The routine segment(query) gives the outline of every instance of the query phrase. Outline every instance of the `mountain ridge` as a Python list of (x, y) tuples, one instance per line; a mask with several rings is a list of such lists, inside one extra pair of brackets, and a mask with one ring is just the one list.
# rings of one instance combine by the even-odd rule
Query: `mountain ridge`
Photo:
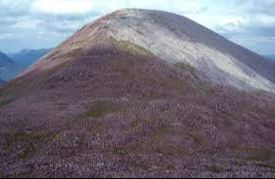
[(0, 67), (4, 67), (12, 64), (12, 61), (7, 55), (0, 51)]
[(51, 50), (49, 49), (24, 49), (19, 52), (10, 54), (7, 55), (15, 62), (19, 69), (17, 71), (16, 75), (20, 73), (26, 69), (31, 65), (37, 61), (47, 53)]
[(14, 70), (12, 69), (16, 68), (16, 66), (14, 62), (8, 57), (9, 56), (0, 51), (0, 78), (4, 80), (10, 80), (8, 79), (12, 78), (13, 74), (14, 74)]
[(6, 81), (12, 80), (14, 78), (21, 72), (23, 71), (32, 64), (36, 61), (38, 60), (45, 54), (49, 51), (48, 49), (44, 49), (34, 50), (30, 49), (28, 50), (22, 50), (21, 52), (10, 54), (5, 54), (0, 52), (0, 78), (4, 79)]
[(271, 60), (275, 60), (275, 55), (264, 55), (265, 57)]

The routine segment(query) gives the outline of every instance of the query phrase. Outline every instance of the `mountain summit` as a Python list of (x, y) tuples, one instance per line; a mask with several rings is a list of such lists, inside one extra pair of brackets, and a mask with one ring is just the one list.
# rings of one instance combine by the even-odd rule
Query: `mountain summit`
[(177, 15), (159, 11), (154, 11), (131, 9), (117, 11), (86, 26), (79, 31), (72, 37), (52, 52), (54, 55), (39, 62), (34, 68), (47, 68), (57, 63), (63, 63), (62, 59), (51, 63), (47, 61), (73, 50), (87, 50), (99, 43), (110, 43), (115, 41), (126, 44), (130, 43), (146, 49), (156, 56), (162, 59), (169, 64), (176, 64), (183, 63), (193, 67), (206, 79), (220, 85), (230, 85), (242, 89), (256, 89), (268, 91), (274, 91), (275, 73), (274, 71), (275, 63), (268, 61), (262, 57), (229, 41), (215, 33), (188, 19)]
[(0, 158), (0, 176), (7, 177), (29, 176), (60, 177), (197, 177), (275, 177), (275, 121), (274, 68), (274, 63), (229, 41), (204, 27), (184, 17), (160, 11), (127, 9), (117, 11), (86, 25), (67, 40), (51, 51), (12, 81), (0, 88)]

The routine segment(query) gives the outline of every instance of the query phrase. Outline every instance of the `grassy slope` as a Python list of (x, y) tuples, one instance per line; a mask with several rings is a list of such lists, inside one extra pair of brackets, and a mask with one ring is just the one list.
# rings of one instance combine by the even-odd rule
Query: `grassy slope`
[(3, 136), (0, 141), (0, 176), (237, 176), (274, 176), (275, 140), (275, 117), (274, 96), (258, 93), (248, 94), (234, 89), (214, 87), (207, 83), (200, 80), (194, 69), (182, 64), (169, 66), (153, 56), (150, 52), (126, 42), (113, 41), (113, 47), (107, 49), (103, 47), (96, 48), (73, 57), (77, 59), (46, 72), (34, 74), (17, 79), (0, 90), (0, 135)]

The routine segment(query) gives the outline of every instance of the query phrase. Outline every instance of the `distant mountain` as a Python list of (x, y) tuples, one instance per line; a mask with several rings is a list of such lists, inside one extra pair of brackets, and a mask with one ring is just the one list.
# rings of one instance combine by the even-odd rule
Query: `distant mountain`
[(11, 79), (14, 75), (16, 70), (16, 66), (15, 64), (7, 55), (0, 51), (0, 79), (7, 80)]
[(273, 60), (275, 60), (275, 55), (265, 55), (266, 58)]
[(0, 86), (6, 83), (4, 80), (0, 79)]
[(0, 51), (0, 68), (3, 68), (9, 66), (13, 64), (13, 62), (7, 55)]
[(0, 78), (6, 81), (8, 81), (16, 77), (16, 75), (23, 71), (35, 62), (49, 51), (49, 49), (40, 49), (38, 50), (22, 50), (21, 52), (12, 54), (8, 54), (8, 55), (1, 52), (0, 53)]
[(14, 60), (15, 63), (20, 66), (21, 69), (23, 70), (28, 67), (34, 63), (48, 52), (51, 49), (40, 49), (36, 50), (30, 49), (26, 49), (28, 50), (23, 50), (20, 52), (19, 53), (9, 54), (9, 57)]

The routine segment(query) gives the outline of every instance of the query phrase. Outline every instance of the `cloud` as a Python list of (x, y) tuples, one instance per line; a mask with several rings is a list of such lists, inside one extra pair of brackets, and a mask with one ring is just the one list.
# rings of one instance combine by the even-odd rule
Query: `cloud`
[(11, 39), (15, 37), (13, 34), (9, 33), (5, 33), (0, 35), (0, 40)]
[(0, 3), (0, 9), (1, 7), (0, 15), (6, 17), (4, 16), (14, 17), (23, 16), (27, 14), (28, 14), (29, 9), (31, 4), (32, 4), (32, 0), (1, 0)]
[[(271, 45), (275, 44), (274, 36), (275, 22), (275, 0), (229, 0), (221, 0), (217, 1), (207, 0), (0, 0), (0, 32), (1, 36), (0, 43), (0, 49), (3, 48), (8, 51), (14, 51), (20, 48), (30, 48), (29, 45), (33, 45), (48, 47), (56, 45), (66, 38), (82, 26), (94, 19), (121, 8), (131, 8), (154, 9), (162, 10), (176, 13), (187, 17), (211, 29), (240, 44), (262, 53), (275, 53), (271, 52), (271, 48), (267, 48), (267, 44)], [(28, 38), (35, 42), (30, 44)], [(18, 42), (16, 42), (16, 36), (18, 36)], [(27, 38), (20, 38), (20, 35)]]
[(86, 13), (94, 9), (94, 1), (88, 0), (35, 0), (31, 6), (31, 10), (35, 12), (41, 12), (49, 14), (79, 14)]

